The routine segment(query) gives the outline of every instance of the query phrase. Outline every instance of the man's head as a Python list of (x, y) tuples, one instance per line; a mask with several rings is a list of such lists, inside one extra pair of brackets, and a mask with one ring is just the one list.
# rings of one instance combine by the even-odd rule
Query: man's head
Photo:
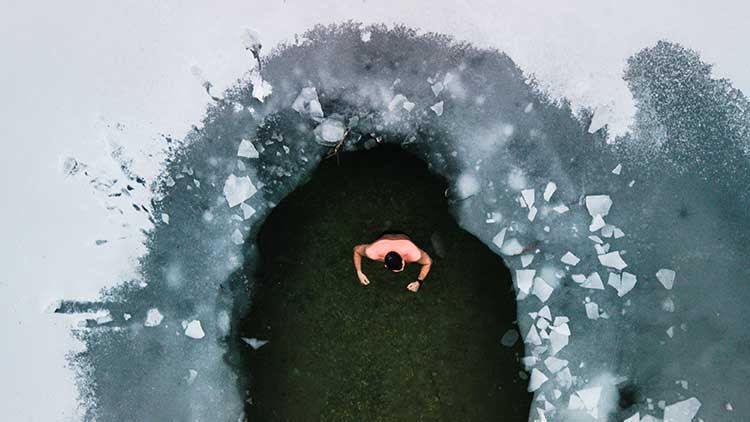
[(394, 272), (398, 272), (403, 271), (404, 267), (405, 267), (405, 263), (400, 255), (396, 251), (392, 251), (387, 253), (384, 260), (386, 268)]

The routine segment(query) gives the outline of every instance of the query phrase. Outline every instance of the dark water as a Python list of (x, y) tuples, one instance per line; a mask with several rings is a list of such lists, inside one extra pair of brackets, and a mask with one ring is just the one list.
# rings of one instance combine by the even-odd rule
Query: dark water
[[(343, 155), (340, 167), (332, 160), (324, 162), (309, 182), (284, 199), (265, 221), (258, 238), (263, 263), (259, 281), (261, 285), (252, 313), (241, 322), (241, 335), (271, 340), (257, 351), (248, 351), (248, 369), (256, 376), (251, 388), (252, 404), (247, 406), (249, 421), (319, 420), (330, 421), (457, 421), (526, 421), (531, 395), (525, 391), (527, 382), (519, 377), (523, 348), (520, 339), (513, 348), (501, 347), (499, 340), (506, 330), (515, 327), (516, 309), (510, 274), (496, 254), (458, 226), (448, 211), (444, 181), (430, 174), (425, 164), (397, 147)], [(409, 264), (403, 273), (392, 273), (373, 261), (363, 260), (363, 269), (372, 282), (367, 287), (358, 283), (352, 263), (352, 246), (371, 242), (382, 229), (403, 229), (436, 260), (429, 275), (417, 294), (406, 290), (406, 285), (417, 277), (419, 264)], [(444, 259), (438, 257), (429, 240), (434, 232), (448, 247)]]

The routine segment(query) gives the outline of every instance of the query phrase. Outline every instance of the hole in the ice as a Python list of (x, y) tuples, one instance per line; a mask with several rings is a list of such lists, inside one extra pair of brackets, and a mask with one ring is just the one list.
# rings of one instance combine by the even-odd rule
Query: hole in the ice
[(618, 386), (619, 400), (618, 404), (620, 409), (627, 410), (637, 402), (639, 393), (636, 384), (626, 383)]
[[(422, 161), (396, 147), (380, 147), (368, 152), (344, 154), (339, 167), (334, 160), (324, 161), (307, 184), (300, 187), (281, 202), (263, 224), (258, 236), (262, 264), (252, 312), (240, 322), (240, 335), (271, 341), (257, 350), (244, 348), (252, 381), (241, 388), (250, 390), (247, 408), (249, 420), (264, 421), (315, 420), (472, 420), (526, 421), (531, 399), (518, 357), (524, 355), (521, 340), (512, 347), (501, 346), (500, 339), (506, 331), (515, 327), (516, 309), (509, 271), (498, 257), (473, 236), (459, 228), (449, 211), (444, 195), (445, 182), (430, 173)], [(435, 259), (432, 269), (419, 293), (409, 292), (405, 286), (416, 278), (420, 266), (410, 263), (402, 273), (391, 273), (380, 264), (363, 259), (363, 269), (372, 282), (367, 287), (358, 283), (352, 261), (352, 246), (370, 242), (384, 229), (402, 229)]]

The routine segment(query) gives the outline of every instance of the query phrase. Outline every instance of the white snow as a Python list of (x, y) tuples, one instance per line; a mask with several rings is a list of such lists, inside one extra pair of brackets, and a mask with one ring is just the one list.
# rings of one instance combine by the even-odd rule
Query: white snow
[(237, 156), (245, 158), (259, 158), (259, 154), (252, 142), (248, 140), (242, 139), (238, 148)]
[(543, 195), (544, 200), (548, 203), (551, 198), (551, 197), (555, 192), (557, 189), (557, 185), (553, 182), (550, 181), (546, 186)]
[(258, 191), (248, 176), (238, 177), (233, 174), (231, 174), (225, 182), (223, 190), (224, 195), (230, 207), (234, 207), (253, 196)]
[(627, 265), (622, 259), (620, 255), (619, 251), (616, 251), (601, 255), (598, 255), (598, 259), (602, 265), (620, 270), (624, 269)]
[(152, 308), (147, 311), (147, 315), (144, 324), (145, 327), (154, 327), (160, 325), (164, 317), (157, 308)]
[(562, 256), (560, 260), (567, 265), (573, 266), (577, 265), (580, 261), (581, 260), (572, 253), (573, 252), (567, 251), (565, 255)]
[(201, 339), (206, 335), (202, 328), (200, 320), (192, 320), (187, 323), (184, 334), (188, 337), (195, 339)]
[(671, 290), (673, 286), (675, 277), (676, 275), (675, 271), (668, 269), (661, 269), (657, 271), (656, 276), (659, 282), (663, 285), (666, 290)]

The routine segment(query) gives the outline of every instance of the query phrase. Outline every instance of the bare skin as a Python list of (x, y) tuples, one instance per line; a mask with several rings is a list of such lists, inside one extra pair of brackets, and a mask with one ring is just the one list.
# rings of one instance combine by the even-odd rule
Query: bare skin
[[(362, 285), (367, 285), (371, 282), (361, 269), (361, 261), (363, 256), (366, 257), (367, 248), (372, 244), (360, 244), (353, 247), (353, 259), (358, 279)], [(426, 252), (419, 247), (420, 255), (419, 260), (415, 260), (408, 261), (402, 257), (402, 265), (401, 269), (391, 271), (398, 272), (403, 271), (407, 262), (415, 262), (422, 266), (419, 274), (418, 279), (423, 281), (429, 272), (432, 264), (432, 260)], [(397, 234), (388, 234), (383, 236), (377, 240), (386, 239), (403, 239), (410, 240), (408, 236)], [(413, 292), (417, 292), (421, 284), (418, 280), (408, 284), (407, 289)], [(375, 261), (384, 262), (384, 259), (378, 259)]]

